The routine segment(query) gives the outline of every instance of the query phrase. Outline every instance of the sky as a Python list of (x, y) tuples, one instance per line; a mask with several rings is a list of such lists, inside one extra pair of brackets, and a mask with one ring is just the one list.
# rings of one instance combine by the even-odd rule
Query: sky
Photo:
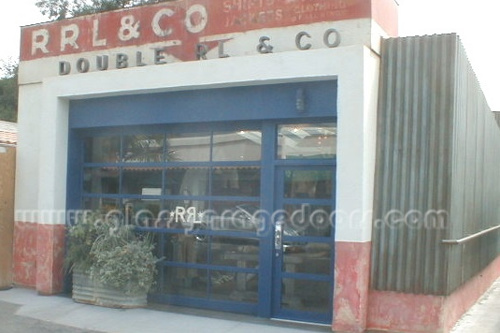
[[(400, 36), (405, 36), (455, 32), (459, 35), (464, 45), (470, 61), (492, 110), (500, 112), (500, 64), (498, 60), (500, 53), (500, 20), (498, 16), (500, 12), (500, 1), (496, 0), (397, 0), (399, 4), (399, 30)], [(28, 25), (47, 21), (35, 5), (36, 0), (14, 0), (9, 3), (9, 9), (0, 11), (0, 60), (17, 59), (19, 54), (20, 26)]]
[(500, 50), (500, 20), (498, 16), (500, 12), (500, 1), (496, 0), (397, 0), (400, 4), (399, 11), (399, 36), (405, 36), (444, 33), (457, 33), (465, 47), (466, 52), (490, 107), (494, 111), (500, 111), (500, 64), (499, 60)]

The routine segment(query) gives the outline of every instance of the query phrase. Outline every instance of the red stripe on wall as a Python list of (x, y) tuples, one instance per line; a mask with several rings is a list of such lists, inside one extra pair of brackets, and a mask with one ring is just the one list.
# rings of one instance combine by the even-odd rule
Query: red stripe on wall
[(388, 37), (398, 37), (398, 6), (395, 0), (372, 0), (372, 16), (375, 21), (379, 24), (388, 35)]
[(408, 294), (385, 291), (370, 291), (369, 296), (368, 316), (367, 329), (419, 333), (439, 332), (444, 333), (449, 332), (460, 318), (488, 289), (500, 276), (500, 256), (495, 261), (473, 278), (448, 296), (422, 295)]
[(36, 272), (37, 250), (36, 246), (37, 240), (37, 224), (33, 223), (19, 222), (15, 222), (14, 229), (13, 266), (13, 279), (15, 284), (34, 288), (36, 285)]
[(366, 326), (369, 284), (370, 266), (371, 242), (360, 243), (350, 242), (336, 242), (335, 257), (335, 276), (333, 326), (333, 331), (350, 332), (363, 332)]
[(41, 294), (55, 294), (61, 292), (63, 288), (64, 271), (63, 270), (65, 225), (44, 225), (35, 223), (19, 222), (15, 222), (14, 231), (14, 241), (13, 256), (14, 260), (13, 269), (13, 280), (16, 285), (24, 286), (34, 288)]

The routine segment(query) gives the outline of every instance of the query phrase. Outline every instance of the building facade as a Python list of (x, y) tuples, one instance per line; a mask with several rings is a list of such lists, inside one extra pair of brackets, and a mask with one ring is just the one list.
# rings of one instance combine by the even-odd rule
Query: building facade
[[(330, 324), (334, 330), (359, 333), (366, 329), (445, 330), (462, 313), (457, 309), (452, 315), (443, 307), (424, 325), (420, 320), (427, 314), (429, 298), (438, 305), (460, 295), (451, 290), (434, 297), (423, 291), (400, 290), (376, 284), (379, 246), (386, 239), (376, 227), (374, 212), (383, 216), (389, 206), (379, 205), (381, 151), (377, 143), (383, 142), (379, 113), (401, 111), (384, 108), (378, 95), (389, 70), (383, 70), (385, 38), (397, 36), (397, 4), (394, 0), (354, 1), (330, 0), (304, 1), (177, 1), (99, 14), (22, 28), (19, 119), (20, 140), (17, 164), (14, 280), (17, 284), (33, 287), (42, 295), (62, 292), (65, 225), (79, 209), (120, 212), (125, 220), (154, 235), (160, 258), (157, 288), (150, 294), (152, 301), (251, 314), (262, 317)], [(423, 310), (411, 318), (412, 307), (420, 303)], [(497, 261), (486, 263), (481, 269), (492, 270)], [(479, 297), (488, 280), (473, 291)], [(388, 305), (395, 300), (406, 306)]]

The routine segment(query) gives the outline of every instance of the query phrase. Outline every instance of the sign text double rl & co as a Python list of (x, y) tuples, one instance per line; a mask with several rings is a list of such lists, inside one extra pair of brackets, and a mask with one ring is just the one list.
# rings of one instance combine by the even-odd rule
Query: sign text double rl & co
[[(112, 61), (115, 69), (122, 69), (134, 66), (137, 67), (146, 66), (148, 63), (146, 57), (150, 57), (152, 61), (155, 65), (162, 65), (167, 63), (165, 55), (166, 47), (158, 47), (152, 49), (149, 54), (145, 54), (141, 51), (137, 51), (132, 55), (125, 53), (116, 53), (110, 61), (110, 55), (96, 55), (93, 59), (84, 57), (78, 58), (74, 64), (65, 60), (59, 61), (59, 75), (67, 75), (73, 72), (82, 73), (86, 73), (90, 71), (92, 59), (94, 62), (94, 67), (99, 71), (104, 71), (110, 69)], [(335, 29), (331, 28), (326, 30), (322, 37), (325, 46), (331, 48), (337, 47), (340, 43), (341, 39), (339, 32)], [(298, 50), (308, 50), (313, 46), (306, 40), (314, 38), (307, 31), (300, 31), (295, 38), (295, 43)], [(274, 48), (271, 38), (266, 36), (261, 36), (256, 45), (257, 52), (263, 54), (272, 53)], [(207, 55), (211, 48), (208, 44), (201, 43), (197, 43), (192, 51), (197, 60), (208, 60)], [(218, 49), (218, 58), (226, 58), (231, 56), (225, 53), (224, 46), (224, 41), (217, 41)]]

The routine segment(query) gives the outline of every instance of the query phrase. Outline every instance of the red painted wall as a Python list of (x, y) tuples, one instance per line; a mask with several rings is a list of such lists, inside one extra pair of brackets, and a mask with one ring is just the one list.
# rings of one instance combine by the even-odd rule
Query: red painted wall
[(13, 255), (14, 259), (13, 272), (13, 279), (15, 284), (28, 287), (35, 288), (40, 294), (55, 294), (61, 292), (63, 287), (64, 270), (63, 272), (65, 225), (45, 225), (33, 223), (20, 222), (16, 222), (14, 230), (14, 244)]
[(333, 326), (333, 330), (347, 332), (363, 332), (366, 327), (369, 284), (370, 268), (370, 264), (371, 242), (360, 243), (348, 242), (336, 242), (335, 257), (335, 274)]
[(37, 224), (33, 223), (15, 222), (14, 231), (13, 260), (13, 279), (15, 284), (23, 286), (34, 287), (36, 286), (36, 272), (37, 250), (36, 244), (37, 242)]
[(444, 333), (449, 332), (460, 318), (488, 289), (500, 275), (500, 257), (499, 257), (479, 274), (448, 296), (417, 295), (380, 291), (370, 291), (369, 296), (367, 329), (380, 330), (388, 330), (400, 332), (425, 333)]
[(369, 298), (367, 327), (380, 330), (397, 330), (403, 332), (411, 332), (434, 333), (441, 332), (442, 312), (443, 311), (444, 297), (440, 296), (419, 295), (405, 294), (393, 292), (375, 291), (370, 291)]
[(470, 309), (477, 301), (500, 276), (500, 256), (495, 260), (484, 270), (458, 289), (446, 299), (444, 306), (444, 316), (443, 321), (444, 331), (447, 332), (452, 329), (455, 324), (466, 311)]
[[(371, 0), (221, 0), (217, 1), (207, 0), (184, 0), (104, 13), (43, 24), (23, 27), (21, 33), (21, 61), (54, 56), (104, 50), (120, 47), (134, 46), (171, 41), (176, 41), (174, 46), (169, 46), (167, 52), (182, 60), (194, 60), (193, 50), (201, 37), (231, 34), (260, 29), (282, 27), (313, 23), (371, 17)], [(70, 38), (75, 33), (71, 26), (78, 28), (78, 37), (74, 45), (61, 43), (62, 35)], [(40, 44), (43, 40), (45, 49), (39, 47), (33, 48), (33, 42)]]
[(377, 22), (390, 37), (398, 37), (398, 6), (395, 0), (373, 0), (372, 5), (372, 15), (373, 19)]
[(37, 234), (37, 249), (38, 255), (37, 260), (36, 287), (37, 291), (42, 294), (53, 294), (61, 292), (63, 289), (64, 269), (63, 271), (64, 259), (64, 249), (65, 225), (38, 225)]

